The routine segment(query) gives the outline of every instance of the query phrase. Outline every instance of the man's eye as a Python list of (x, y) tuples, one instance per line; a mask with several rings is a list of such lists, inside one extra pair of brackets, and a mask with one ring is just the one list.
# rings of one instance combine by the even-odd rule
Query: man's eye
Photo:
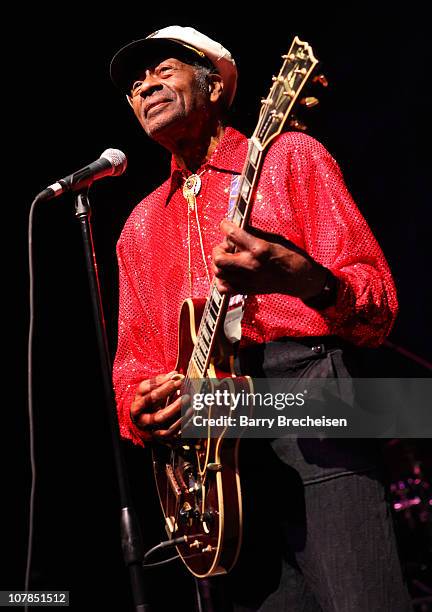
[(165, 73), (172, 70), (173, 68), (170, 66), (162, 66), (159, 70), (158, 72), (161, 73)]
[(133, 83), (132, 87), (132, 91), (134, 91), (139, 88), (142, 84), (142, 81), (137, 81)]

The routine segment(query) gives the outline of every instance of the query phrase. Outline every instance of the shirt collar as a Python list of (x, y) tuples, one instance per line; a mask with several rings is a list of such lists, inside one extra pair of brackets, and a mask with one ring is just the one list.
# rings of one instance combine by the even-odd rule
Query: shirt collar
[[(244, 161), (246, 157), (248, 142), (246, 137), (238, 131), (231, 127), (227, 127), (221, 140), (213, 152), (210, 158), (201, 168), (209, 167), (234, 174), (240, 174), (243, 168)], [(182, 172), (173, 155), (171, 161), (171, 178), (173, 183), (177, 181)], [(231, 154), (227, 154), (227, 148), (228, 142)]]

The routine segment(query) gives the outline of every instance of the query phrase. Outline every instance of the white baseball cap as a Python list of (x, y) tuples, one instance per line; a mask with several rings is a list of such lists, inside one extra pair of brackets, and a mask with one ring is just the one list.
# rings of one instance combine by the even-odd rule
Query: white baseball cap
[(235, 62), (230, 52), (219, 43), (191, 27), (174, 26), (167, 27), (152, 33), (145, 38), (133, 41), (120, 49), (111, 60), (110, 69), (111, 80), (125, 93), (130, 93), (130, 87), (137, 71), (142, 69), (147, 62), (166, 50), (174, 51), (177, 55), (181, 49), (181, 59), (197, 60), (201, 59), (202, 63), (214, 67), (221, 76), (224, 84), (224, 97), (228, 106), (232, 104), (235, 95), (237, 83), (237, 70)]

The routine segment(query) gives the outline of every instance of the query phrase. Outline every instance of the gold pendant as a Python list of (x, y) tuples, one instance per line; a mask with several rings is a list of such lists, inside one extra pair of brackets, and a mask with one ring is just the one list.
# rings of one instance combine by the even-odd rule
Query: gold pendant
[(191, 174), (185, 181), (183, 188), (183, 195), (188, 202), (191, 210), (194, 210), (195, 204), (195, 196), (199, 193), (201, 186), (201, 181), (200, 176), (196, 174)]

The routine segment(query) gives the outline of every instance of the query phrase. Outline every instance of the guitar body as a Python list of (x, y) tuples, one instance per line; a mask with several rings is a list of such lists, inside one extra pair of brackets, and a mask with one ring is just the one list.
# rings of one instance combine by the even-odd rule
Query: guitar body
[[(158, 444), (153, 447), (153, 466), (158, 493), (165, 519), (167, 533), (171, 539), (187, 535), (188, 541), (177, 546), (180, 556), (191, 572), (199, 578), (228, 572), (235, 563), (240, 550), (242, 529), (242, 509), (238, 459), (239, 439), (224, 438), (223, 433), (218, 437), (187, 439), (178, 438), (171, 444)], [(197, 332), (206, 301), (188, 299), (183, 304), (180, 315), (179, 328), (179, 349), (176, 370), (182, 374), (186, 374), (197, 338)], [(211, 362), (208, 372), (211, 379), (219, 379), (218, 389), (228, 388), (232, 392), (243, 389), (251, 390), (249, 379), (244, 377), (232, 378), (233, 372), (225, 372)], [(218, 365), (232, 364), (232, 355), (227, 354), (225, 346), (223, 353), (216, 353)], [(215, 386), (209, 381), (210, 388)]]

